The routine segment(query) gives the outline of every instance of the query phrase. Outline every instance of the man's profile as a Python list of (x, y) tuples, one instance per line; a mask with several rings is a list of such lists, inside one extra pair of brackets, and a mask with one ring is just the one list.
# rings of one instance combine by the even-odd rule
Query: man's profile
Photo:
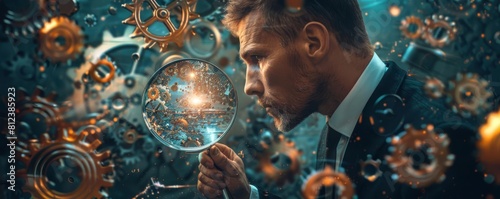
[[(288, 14), (283, 0), (229, 0), (224, 24), (240, 40), (240, 56), (247, 66), (245, 89), (245, 94), (256, 96), (259, 103), (274, 120), (275, 125), (280, 131), (288, 132), (311, 114), (317, 112), (328, 118), (323, 132), (317, 134), (321, 137), (317, 152), (318, 159), (331, 159), (335, 163), (331, 165), (337, 171), (341, 166), (355, 185), (356, 195), (361, 198), (485, 198), (486, 186), (483, 186), (482, 173), (476, 170), (477, 163), (472, 153), (475, 147), (472, 142), (468, 142), (475, 134), (468, 124), (448, 124), (442, 120), (446, 108), (441, 101), (429, 101), (421, 91), (422, 83), (409, 76), (393, 62), (383, 62), (372, 49), (357, 0), (305, 0), (304, 5), (299, 14)], [(450, 151), (455, 154), (454, 163), (446, 172), (446, 178), (429, 186), (416, 188), (408, 184), (388, 182), (382, 178), (371, 182), (361, 176), (359, 162), (369, 156), (383, 160), (388, 153), (387, 137), (381, 136), (372, 126), (369, 119), (373, 112), (371, 104), (387, 95), (396, 96), (404, 105), (404, 123), (418, 128), (426, 124), (433, 124), (437, 132), (446, 133), (450, 138)], [(217, 144), (201, 154), (197, 189), (208, 198), (221, 198), (223, 188), (227, 190), (232, 198), (260, 198), (275, 197), (271, 194), (263, 194), (261, 189), (251, 186), (247, 180), (242, 160), (228, 146)], [(394, 172), (386, 165), (380, 167), (383, 172)], [(402, 124), (396, 130), (400, 132), (405, 130)], [(317, 164), (317, 168), (322, 169), (325, 164)]]

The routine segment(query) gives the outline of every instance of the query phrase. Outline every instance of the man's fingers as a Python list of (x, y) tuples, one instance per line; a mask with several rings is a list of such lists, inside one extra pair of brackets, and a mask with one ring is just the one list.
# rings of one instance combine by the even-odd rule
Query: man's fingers
[(212, 159), (216, 166), (224, 172), (231, 176), (235, 176), (239, 174), (238, 173), (237, 170), (233, 161), (227, 158), (225, 154), (221, 152), (217, 146), (212, 146), (210, 149), (210, 155)]
[(211, 187), (215, 189), (223, 189), (227, 186), (226, 185), (223, 181), (215, 180), (207, 176), (202, 173), (199, 173), (198, 178), (198, 180), (205, 184), (206, 185)]
[(204, 151), (200, 153), (199, 154), (199, 160), (200, 164), (204, 165), (206, 167), (211, 169), (215, 168), (214, 163), (207, 150)]
[(222, 196), (222, 190), (211, 188), (213, 187), (208, 186), (200, 181), (198, 181), (197, 188), (204, 196), (211, 199), (212, 198), (221, 198)]
[(223, 181), (224, 179), (223, 174), (220, 170), (214, 169), (216, 168), (212, 169), (208, 168), (200, 164), (199, 168), (200, 172), (209, 177), (213, 179)]

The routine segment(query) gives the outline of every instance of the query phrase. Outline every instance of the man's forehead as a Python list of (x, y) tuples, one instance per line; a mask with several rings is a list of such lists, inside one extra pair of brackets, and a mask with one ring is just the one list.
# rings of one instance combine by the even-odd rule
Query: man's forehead
[(244, 46), (248, 44), (249, 43), (254, 43), (258, 41), (259, 39), (257, 38), (262, 38), (264, 32), (263, 30), (264, 22), (262, 18), (257, 12), (251, 12), (251, 13), (241, 20), (241, 21), (238, 25), (238, 27), (237, 34), (240, 40), (240, 45)]

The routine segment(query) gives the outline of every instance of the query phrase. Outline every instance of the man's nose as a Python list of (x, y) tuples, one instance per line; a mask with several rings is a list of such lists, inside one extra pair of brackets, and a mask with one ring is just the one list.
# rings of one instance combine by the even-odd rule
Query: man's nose
[(246, 78), (244, 90), (247, 95), (252, 96), (250, 95), (255, 95), (259, 97), (264, 93), (264, 87), (261, 81), (260, 77), (260, 73), (258, 69), (253, 69), (252, 66), (247, 66), (246, 74)]

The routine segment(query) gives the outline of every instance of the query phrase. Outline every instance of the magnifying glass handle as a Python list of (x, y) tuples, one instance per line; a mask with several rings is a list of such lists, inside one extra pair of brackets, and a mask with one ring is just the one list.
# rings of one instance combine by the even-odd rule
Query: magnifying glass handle
[(226, 188), (224, 188), (223, 191), (223, 195), (224, 199), (232, 199), (229, 194)]

